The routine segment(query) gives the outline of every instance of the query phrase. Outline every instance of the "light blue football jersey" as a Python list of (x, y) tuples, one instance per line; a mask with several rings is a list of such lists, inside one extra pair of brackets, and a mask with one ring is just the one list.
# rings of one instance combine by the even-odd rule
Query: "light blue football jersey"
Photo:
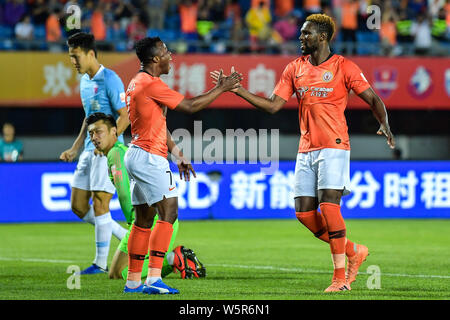
[[(119, 116), (117, 111), (125, 106), (125, 97), (124, 86), (118, 75), (112, 70), (101, 65), (95, 76), (91, 80), (88, 74), (83, 75), (80, 81), (80, 95), (85, 113), (86, 117), (94, 113), (99, 112), (112, 115), (117, 120), (118, 116)], [(94, 150), (95, 148), (91, 141), (88, 132), (84, 145), (84, 150)], [(123, 134), (117, 138), (118, 140), (123, 143)]]

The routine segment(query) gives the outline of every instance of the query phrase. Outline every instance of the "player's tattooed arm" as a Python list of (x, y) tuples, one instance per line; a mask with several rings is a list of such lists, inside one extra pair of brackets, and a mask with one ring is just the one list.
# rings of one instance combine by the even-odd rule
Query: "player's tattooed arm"
[[(287, 101), (277, 95), (273, 95), (269, 98), (262, 97), (257, 95), (253, 94), (241, 86), (240, 86), (235, 89), (231, 90), (233, 92), (257, 108), (266, 112), (273, 114), (280, 110)], [(217, 71), (210, 72), (210, 75), (213, 80), (213, 83), (217, 83), (221, 77), (225, 77), (225, 75), (216, 70)], [(232, 66), (231, 70), (232, 74), (236, 70)]]
[(78, 136), (74, 142), (71, 148), (62, 152), (60, 156), (60, 160), (68, 162), (72, 162), (74, 160), (83, 144), (87, 134), (87, 127), (86, 118), (84, 118), (82, 124), (80, 131)]
[(388, 121), (388, 117), (385, 105), (379, 96), (374, 92), (372, 88), (369, 88), (358, 95), (360, 96), (371, 108), (375, 118), (376, 118), (380, 125), (379, 129), (377, 132), (378, 135), (385, 135), (387, 139), (387, 143), (393, 150), (395, 147), (395, 140), (394, 136), (391, 131)]

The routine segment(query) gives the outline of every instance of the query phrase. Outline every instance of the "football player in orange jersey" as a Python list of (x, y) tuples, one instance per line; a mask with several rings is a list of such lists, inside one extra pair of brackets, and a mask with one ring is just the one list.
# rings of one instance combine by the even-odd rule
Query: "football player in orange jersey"
[[(350, 193), (350, 147), (347, 124), (344, 113), (350, 89), (368, 104), (380, 126), (377, 134), (386, 136), (388, 146), (395, 148), (395, 141), (389, 125), (385, 105), (372, 88), (357, 65), (342, 56), (330, 52), (330, 42), (335, 32), (335, 25), (332, 19), (324, 14), (309, 15), (301, 29), (300, 43), (303, 55), (287, 65), (270, 98), (262, 97), (251, 93), (242, 87), (232, 90), (236, 94), (257, 108), (270, 113), (278, 112), (295, 92), (299, 107), (299, 121), (301, 134), (295, 170), (295, 203), (296, 217), (318, 238), (330, 244), (334, 269), (332, 283), (324, 292), (337, 292), (351, 289), (350, 284), (355, 280), (359, 267), (368, 255), (368, 247), (354, 243), (346, 237), (346, 227), (340, 209), (341, 197)], [(223, 77), (217, 70), (210, 75), (216, 81)], [(347, 257), (347, 271), (345, 267), (345, 257)]]
[[(182, 94), (171, 89), (160, 79), (160, 75), (168, 73), (170, 69), (171, 53), (163, 42), (157, 38), (144, 38), (136, 43), (136, 53), (141, 63), (141, 69), (130, 82), (126, 94), (126, 104), (131, 126), (132, 139), (131, 144), (125, 155), (125, 164), (129, 177), (135, 182), (131, 185), (132, 197), (132, 203), (135, 209), (135, 220), (129, 237), (128, 248), (129, 267), (127, 281), (123, 292), (142, 292), (146, 294), (175, 294), (179, 291), (166, 285), (161, 278), (161, 270), (164, 257), (169, 245), (173, 230), (173, 224), (178, 216), (178, 192), (167, 159), (168, 150), (173, 153), (175, 146), (169, 144), (166, 122), (167, 108), (190, 113), (199, 111), (206, 107), (223, 93), (240, 86), (241, 74), (235, 72), (228, 77), (221, 77), (216, 86), (204, 94), (190, 99), (186, 98)], [(144, 284), (141, 283), (141, 272), (144, 258), (148, 250), (150, 255), (148, 276)], [(185, 168), (185, 178), (189, 182), (190, 170), (196, 176), (189, 162), (182, 157), (181, 151), (174, 154)], [(157, 207), (159, 219), (151, 230)]]

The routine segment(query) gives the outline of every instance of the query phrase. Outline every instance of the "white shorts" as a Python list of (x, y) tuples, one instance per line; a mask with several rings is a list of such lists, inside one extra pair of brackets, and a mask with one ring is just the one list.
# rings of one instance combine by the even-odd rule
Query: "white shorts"
[(138, 205), (146, 203), (150, 206), (166, 198), (177, 197), (178, 195), (176, 184), (167, 159), (161, 156), (150, 153), (132, 144), (127, 151), (124, 160), (126, 168), (130, 178), (131, 199), (133, 205)]
[(318, 189), (330, 189), (343, 190), (343, 195), (347, 195), (351, 193), (350, 186), (350, 151), (340, 149), (326, 148), (304, 153), (298, 153), (296, 161), (295, 172), (295, 178), (294, 197), (305, 196), (314, 197), (318, 197)]
[(79, 189), (90, 191), (102, 191), (113, 194), (115, 193), (115, 188), (110, 179), (108, 174), (107, 157), (95, 155), (93, 150), (89, 151), (83, 151), (81, 154), (73, 177), (72, 186)]

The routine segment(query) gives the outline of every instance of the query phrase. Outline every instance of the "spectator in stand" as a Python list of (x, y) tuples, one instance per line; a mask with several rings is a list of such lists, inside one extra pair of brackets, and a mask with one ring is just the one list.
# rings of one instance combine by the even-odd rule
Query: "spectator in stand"
[(12, 27), (14, 27), (20, 20), (26, 12), (26, 8), (24, 0), (7, 0), (3, 8), (3, 24)]
[(234, 23), (238, 20), (242, 20), (242, 12), (239, 0), (227, 0), (227, 2), (225, 8), (225, 20), (229, 20), (233, 23)]
[(94, 36), (95, 40), (98, 41), (105, 40), (106, 38), (106, 26), (104, 18), (103, 10), (103, 4), (104, 3), (100, 2), (95, 9), (92, 14), (91, 19), (91, 32)]
[(395, 11), (392, 7), (390, 1), (387, 1), (384, 8), (382, 15), (381, 26), (379, 34), (382, 50), (382, 55), (390, 56), (395, 55), (396, 51), (394, 50), (397, 45), (397, 31), (396, 24), (397, 26), (398, 17)]
[(429, 18), (426, 13), (422, 13), (417, 17), (417, 21), (413, 21), (411, 28), (411, 33), (414, 37), (414, 45), (415, 51), (413, 52), (417, 55), (429, 55), (432, 46), (431, 27), (431, 22)]
[(46, 38), (47, 42), (57, 42), (61, 40), (62, 32), (61, 33), (61, 28), (59, 20), (61, 11), (59, 10), (61, 9), (54, 9), (54, 10), (48, 17), (46, 21)]
[(305, 17), (307, 17), (309, 15), (316, 13), (320, 13), (322, 9), (321, 6), (321, 1), (319, 0), (304, 0), (303, 3), (303, 8), (305, 12)]
[(408, 18), (413, 20), (417, 18), (418, 16), (419, 15), (423, 13), (427, 13), (427, 0), (410, 0), (405, 2), (407, 2), (407, 10)]
[(286, 16), (274, 24), (274, 30), (278, 33), (282, 40), (281, 47), (281, 54), (295, 54), (297, 51), (298, 42), (293, 43), (290, 41), (295, 41), (297, 37), (299, 27), (298, 26), (298, 22), (296, 17), (292, 14), (287, 14)]
[(15, 35), (16, 39), (21, 40), (32, 40), (33, 38), (33, 26), (31, 23), (31, 19), (29, 15), (25, 15), (20, 22), (18, 22), (15, 26)]
[(271, 6), (271, 0), (251, 0), (251, 7), (258, 7), (262, 1), (263, 3), (264, 1), (264, 5), (268, 8), (272, 7)]
[(37, 0), (32, 3), (30, 8), (31, 14), (31, 19), (34, 25), (45, 25), (47, 19), (49, 15), (49, 13), (47, 5), (45, 4), (45, 0)]
[(446, 1), (444, 0), (428, 0), (428, 10), (429, 14), (432, 19), (437, 18), (438, 18), (440, 10), (444, 7)]
[(268, 40), (269, 40), (272, 34), (271, 23), (272, 19), (270, 11), (265, 1), (260, 1), (257, 7), (251, 7), (247, 13), (245, 17), (246, 22), (249, 29), (250, 37), (250, 48), (252, 52), (260, 51), (265, 48), (261, 45)]
[(155, 29), (162, 30), (164, 27), (164, 19), (168, 6), (168, 1), (166, 0), (147, 0), (147, 14), (149, 18), (149, 28), (151, 29)]
[(2, 130), (3, 137), (0, 140), (0, 161), (9, 162), (14, 162), (23, 160), (23, 145), (21, 141), (15, 139), (15, 128), (13, 124), (9, 123), (4, 123)]
[(198, 9), (199, 5), (197, 1), (189, 0), (182, 0), (179, 4), (179, 9), (181, 28), (181, 32), (185, 40), (198, 40), (197, 26), (198, 14)]
[(203, 52), (206, 47), (208, 52), (209, 46), (212, 39), (212, 31), (215, 27), (215, 23), (211, 17), (209, 9), (210, 9), (207, 3), (203, 3), (200, 7), (197, 17), (197, 32), (201, 40), (203, 40), (205, 48), (203, 48)]
[(275, 0), (275, 14), (278, 18), (282, 18), (287, 16), (294, 8), (294, 0)]
[(446, 32), (446, 38), (449, 39), (450, 39), (450, 0), (447, 0), (447, 2), (445, 6), (444, 5), (445, 10), (447, 31)]
[(129, 24), (131, 20), (131, 18), (136, 11), (136, 9), (129, 0), (118, 0), (118, 4), (114, 12), (116, 22), (117, 21), (119, 21), (120, 27), (120, 29), (125, 30)]
[(227, 49), (228, 52), (237, 53), (241, 53), (246, 49), (241, 45), (247, 38), (247, 34), (245, 30), (242, 19), (242, 9), (239, 0), (227, 0), (225, 8), (225, 20), (228, 27), (229, 33), (230, 44)]
[[(82, 29), (86, 31), (86, 32), (91, 29), (91, 23), (92, 17), (95, 7), (94, 1), (92, 0), (88, 0), (84, 3), (84, 7), (81, 8), (81, 14), (82, 12), (81, 21), (81, 25)], [(67, 9), (63, 9), (65, 13), (66, 11), (67, 13)], [(68, 8), (68, 5), (66, 4), (65, 8)], [(74, 1), (71, 2), (74, 3)]]
[(342, 41), (345, 43), (344, 50), (347, 54), (356, 54), (355, 46), (357, 40), (356, 39), (356, 32), (358, 28), (358, 16), (359, 4), (357, 0), (343, 0), (341, 12), (341, 18), (342, 16), (341, 25)]
[(132, 15), (131, 23), (127, 26), (126, 33), (128, 37), (128, 49), (133, 49), (134, 47), (135, 42), (136, 42), (146, 37), (147, 30), (146, 26), (143, 21), (142, 14), (136, 13)]

